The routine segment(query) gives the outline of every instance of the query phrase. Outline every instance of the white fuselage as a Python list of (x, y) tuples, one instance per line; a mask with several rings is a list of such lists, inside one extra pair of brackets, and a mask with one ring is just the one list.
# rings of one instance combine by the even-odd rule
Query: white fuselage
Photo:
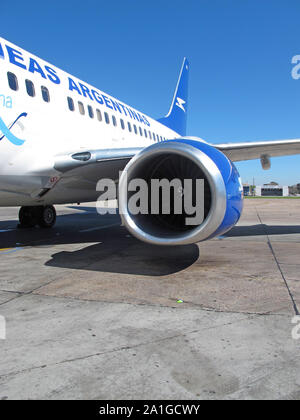
[[(142, 113), (86, 83), (1, 38), (0, 40), (0, 125), (0, 178), (0, 206), (38, 205), (90, 201), (95, 200), (99, 194), (95, 188), (86, 188), (78, 182), (78, 188), (74, 187), (74, 178), (71, 188), (58, 188), (62, 174), (55, 167), (55, 163), (60, 157), (91, 150), (97, 150), (147, 147), (151, 144), (166, 139), (172, 139), (180, 137), (177, 133)], [(44, 196), (40, 196), (41, 191), (48, 188), (52, 190)], [(14, 144), (15, 138), (25, 141), (22, 145)], [(47, 90), (50, 99), (47, 103), (42, 97), (42, 89), (47, 100)], [(74, 110), (70, 110), (69, 103), (73, 104)], [(79, 112), (84, 108), (84, 116)], [(8, 86), (10, 77), (12, 87)], [(109, 123), (104, 119), (109, 118)], [(4, 128), (3, 123), (9, 132)]]

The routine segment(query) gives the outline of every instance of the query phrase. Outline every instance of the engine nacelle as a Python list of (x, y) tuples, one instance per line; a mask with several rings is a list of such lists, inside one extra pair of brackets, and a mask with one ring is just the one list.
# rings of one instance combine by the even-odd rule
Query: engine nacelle
[[(124, 225), (132, 235), (145, 242), (158, 245), (173, 245), (188, 244), (206, 240), (223, 234), (234, 226), (239, 220), (243, 206), (243, 190), (239, 174), (234, 164), (221, 152), (212, 146), (200, 140), (184, 138), (162, 142), (152, 145), (139, 152), (127, 165), (120, 179), (119, 188), (119, 210)], [(170, 214), (164, 214), (161, 207), (158, 213), (152, 215), (150, 209), (148, 214), (131, 214), (128, 204), (133, 192), (127, 191), (130, 181), (137, 178), (144, 180), (150, 187), (151, 179), (168, 180), (177, 179), (181, 180), (192, 179), (193, 186), (190, 191), (194, 203), (196, 192), (196, 179), (204, 179), (204, 212), (202, 222), (197, 225), (186, 224), (187, 214), (183, 211), (181, 215), (174, 212), (174, 206), (170, 206), (171, 210)]]

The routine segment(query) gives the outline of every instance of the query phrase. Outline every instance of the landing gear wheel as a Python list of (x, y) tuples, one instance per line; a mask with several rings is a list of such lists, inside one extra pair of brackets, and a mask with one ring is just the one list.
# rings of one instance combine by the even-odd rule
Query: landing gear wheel
[(52, 228), (54, 225), (56, 221), (56, 211), (54, 207), (49, 205), (50, 206), (40, 207), (39, 209), (38, 222), (37, 220), (38, 225), (42, 228)]
[(18, 228), (29, 228), (33, 227), (37, 224), (37, 220), (35, 207), (28, 206), (24, 206), (20, 208), (19, 215), (19, 222)]

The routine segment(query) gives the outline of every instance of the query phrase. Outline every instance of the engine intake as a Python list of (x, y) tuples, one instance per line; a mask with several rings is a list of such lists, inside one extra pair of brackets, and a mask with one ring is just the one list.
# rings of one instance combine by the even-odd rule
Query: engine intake
[[(141, 151), (128, 163), (120, 179), (119, 186), (119, 210), (123, 223), (132, 234), (139, 239), (156, 245), (172, 245), (187, 244), (205, 240), (229, 230), (238, 221), (242, 208), (242, 193), (239, 175), (233, 163), (223, 154), (213, 147), (202, 141), (189, 139), (178, 139), (155, 144)], [(166, 180), (171, 181), (175, 179), (180, 180), (183, 186), (185, 180), (190, 179), (192, 183), (187, 192), (185, 188), (181, 192), (182, 202), (186, 198), (184, 194), (189, 194), (189, 198), (194, 207), (198, 198), (199, 186), (196, 180), (202, 180), (203, 190), (202, 196), (203, 202), (203, 213), (200, 223), (190, 225), (187, 221), (195, 218), (195, 215), (186, 212), (184, 204), (182, 204), (183, 213), (179, 214), (175, 211), (175, 191), (171, 189), (169, 211), (166, 215), (163, 206), (163, 197), (160, 197), (158, 212), (151, 212), (152, 206), (151, 183), (154, 179), (159, 181)], [(130, 210), (128, 204), (135, 192), (128, 190), (128, 186), (132, 180), (139, 178), (145, 181), (148, 187), (148, 214), (133, 214)]]

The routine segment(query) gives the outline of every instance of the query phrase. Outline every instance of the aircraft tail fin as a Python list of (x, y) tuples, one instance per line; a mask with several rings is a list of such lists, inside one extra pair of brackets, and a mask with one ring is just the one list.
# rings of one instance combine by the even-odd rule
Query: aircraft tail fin
[(180, 74), (175, 91), (172, 103), (170, 109), (168, 113), (165, 117), (158, 119), (158, 123), (159, 122), (183, 136), (187, 135), (186, 134), (187, 115), (188, 103), (188, 86), (189, 64), (188, 59), (184, 58)]

